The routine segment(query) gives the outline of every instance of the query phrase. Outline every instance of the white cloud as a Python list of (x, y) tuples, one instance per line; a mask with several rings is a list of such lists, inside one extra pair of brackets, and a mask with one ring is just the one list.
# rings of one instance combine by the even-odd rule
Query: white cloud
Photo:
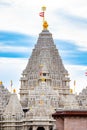
[(76, 80), (76, 83), (75, 90), (77, 93), (81, 92), (83, 88), (86, 88), (87, 84), (87, 76), (86, 78), (85, 74), (87, 67), (86, 66), (74, 65), (65, 65), (66, 69), (68, 70), (71, 81), (70, 83), (70, 87), (74, 89), (74, 80)]
[[(25, 0), (15, 0), (11, 1), (14, 3), (11, 7), (7, 8), (4, 8), (4, 7), (0, 9), (0, 30), (6, 30), (19, 32), (28, 34), (33, 35), (38, 35), (38, 34), (42, 29), (42, 19), (43, 18), (39, 17), (39, 12), (41, 11), (41, 7), (42, 5), (46, 5), (47, 6), (46, 17), (49, 23), (49, 28), (56, 38), (67, 40), (71, 40), (75, 42), (78, 46), (87, 47), (87, 39), (87, 26), (84, 25), (84, 23), (83, 22), (84, 27), (84, 28), (79, 24), (71, 21), (71, 22), (65, 19), (59, 15), (59, 11), (61, 10), (67, 12), (65, 13), (69, 12), (69, 15), (77, 16), (78, 17), (87, 19), (87, 4), (86, 0), (82, 1), (83, 0), (62, 0), (58, 2), (58, 4), (56, 4), (57, 2), (57, 0), (52, 1), (48, 0), (47, 1), (43, 0), (36, 0), (38, 1), (32, 0), (33, 1)], [(9, 0), (8, 0), (8, 2), (12, 2)]]
[[(79, 21), (77, 22), (76, 20), (76, 23), (67, 19), (64, 18), (60, 16), (59, 15), (57, 20), (57, 17), (56, 18), (55, 22), (54, 20), (51, 27), (52, 28), (53, 27), (52, 32), (54, 32), (54, 38), (59, 38), (60, 39), (74, 41), (73, 43), (77, 44), (76, 45), (85, 47), (86, 46), (87, 48), (87, 44), (84, 43), (87, 43), (87, 23), (86, 26), (84, 25), (84, 23), (80, 25)], [(55, 25), (56, 25), (58, 26), (53, 26)], [(83, 25), (85, 26), (83, 27), (82, 28)]]
[(17, 52), (15, 53), (22, 52), (20, 53), (27, 52), (25, 53), (30, 52), (31, 54), (32, 50), (32, 47), (28, 47), (30, 48), (26, 47), (22, 47), (18, 46), (20, 47), (16, 46), (5, 46), (7, 45), (3, 46), (4, 45), (1, 46), (0, 44), (0, 52)]
[(0, 7), (8, 7), (12, 5), (13, 3), (13, 1), (11, 0), (0, 0)]
[(78, 50), (82, 51), (87, 52), (87, 46), (85, 47), (86, 46), (82, 47), (79, 47)]
[(20, 59), (17, 58), (17, 59), (12, 58), (14, 59), (10, 58), (9, 59), (5, 58), (0, 58), (0, 80), (4, 81), (3, 82), (3, 84), (7, 89), (8, 87), (9, 91), (11, 91), (10, 82), (12, 79), (13, 83), (13, 90), (15, 87), (18, 93), (19, 91), (20, 85), (20, 81), (19, 81), (23, 70), (26, 66), (27, 62), (27, 59), (22, 59), (24, 58)]

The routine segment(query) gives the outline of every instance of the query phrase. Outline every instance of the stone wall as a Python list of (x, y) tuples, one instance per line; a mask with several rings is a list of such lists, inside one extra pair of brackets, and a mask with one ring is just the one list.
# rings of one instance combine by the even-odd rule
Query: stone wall
[(62, 118), (58, 118), (56, 122), (56, 129), (59, 130), (64, 130), (64, 120)]
[(87, 117), (65, 117), (64, 119), (62, 118), (58, 118), (56, 121), (56, 129), (59, 130), (87, 130)]
[[(64, 130), (87, 130), (87, 117), (67, 117), (65, 118), (64, 119)], [(61, 128), (60, 130), (62, 130)], [(59, 130), (59, 129), (58, 128), (58, 130)]]

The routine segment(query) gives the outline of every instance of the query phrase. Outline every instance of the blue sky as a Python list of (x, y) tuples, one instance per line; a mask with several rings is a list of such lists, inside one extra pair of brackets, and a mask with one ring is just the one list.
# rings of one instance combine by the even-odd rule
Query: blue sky
[[(73, 88), (73, 81), (76, 80), (76, 92), (78, 92), (85, 88), (87, 84), (86, 83), (87, 78), (85, 76), (85, 72), (87, 68), (87, 37), (87, 4), (86, 0), (82, 1), (83, 0), (70, 0), (72, 1), (66, 0), (67, 1), (62, 0), (58, 2), (58, 1), (56, 0), (52, 1), (48, 0), (37, 0), (37, 2), (34, 1), (36, 0), (28, 1), (30, 0), (23, 1), (25, 0), (1, 0), (0, 3), (0, 80), (2, 80), (7, 88), (9, 88), (10, 84), (10, 80), (13, 80), (14, 85), (13, 86), (14, 88), (15, 86), (17, 90), (19, 90), (20, 84), (19, 80), (22, 72), (23, 70), (26, 66), (28, 59), (31, 54), (35, 44), (36, 44), (38, 38), (38, 34), (42, 31), (42, 18), (38, 15), (41, 10), (42, 5), (47, 5), (46, 18), (49, 24), (49, 31), (53, 34), (53, 38), (56, 45), (59, 51), (61, 57), (65, 66), (69, 72), (71, 80), (71, 88)], [(56, 2), (57, 2), (59, 3), (57, 5)]]
[(31, 48), (32, 49), (33, 44), (34, 46), (35, 38), (32, 36), (31, 36), (19, 33), (14, 32), (10, 32), (2, 31), (0, 33), (0, 41), (1, 45), (0, 52), (0, 57), (15, 58), (28, 58), (30, 53), (28, 52)]

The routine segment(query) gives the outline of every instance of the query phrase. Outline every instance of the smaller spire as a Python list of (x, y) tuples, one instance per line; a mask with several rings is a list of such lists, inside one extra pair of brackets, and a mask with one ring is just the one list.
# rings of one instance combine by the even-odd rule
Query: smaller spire
[(22, 119), (23, 115), (24, 115), (23, 112), (22, 107), (19, 100), (18, 99), (17, 94), (11, 94), (9, 101), (7, 105), (3, 114), (5, 120), (14, 120), (12, 119), (18, 120)]

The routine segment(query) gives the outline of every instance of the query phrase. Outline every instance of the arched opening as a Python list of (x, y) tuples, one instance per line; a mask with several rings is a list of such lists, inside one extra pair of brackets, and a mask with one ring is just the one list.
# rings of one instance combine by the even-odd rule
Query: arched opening
[(44, 127), (38, 127), (37, 130), (45, 130)]
[(52, 127), (51, 125), (49, 129), (52, 130), (53, 130)]
[(32, 130), (32, 127), (30, 127), (29, 130)]

